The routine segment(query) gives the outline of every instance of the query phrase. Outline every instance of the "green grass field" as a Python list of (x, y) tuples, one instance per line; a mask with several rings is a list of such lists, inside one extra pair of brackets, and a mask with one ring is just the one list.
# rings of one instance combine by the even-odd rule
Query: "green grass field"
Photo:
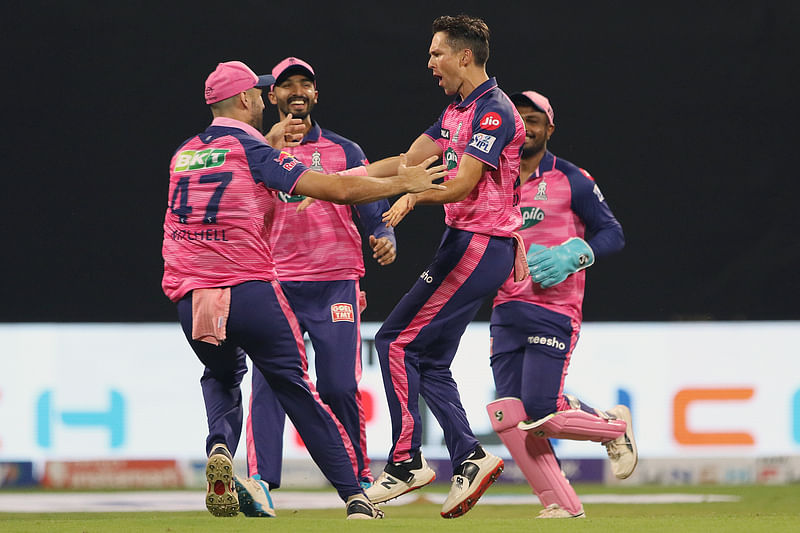
[[(540, 506), (518, 505), (478, 505), (461, 519), (447, 520), (440, 518), (438, 505), (418, 501), (407, 505), (385, 506), (386, 518), (381, 521), (345, 521), (343, 509), (292, 511), (278, 508), (278, 518), (270, 519), (245, 518), (242, 514), (234, 518), (216, 518), (204, 512), (67, 513), (0, 513), (0, 529), (1, 533), (24, 532), (176, 532), (244, 532), (271, 531), (299, 533), (310, 531), (398, 531), (434, 533), (441, 532), (531, 532), (566, 531), (619, 533), (648, 532), (693, 533), (732, 532), (764, 533), (800, 532), (800, 484), (779, 486), (734, 486), (606, 487), (594, 485), (576, 485), (576, 490), (581, 497), (596, 494), (661, 494), (670, 493), (727, 495), (741, 498), (736, 502), (664, 504), (585, 504), (587, 518), (579, 520), (535, 520)], [(528, 488), (502, 486), (490, 489), (490, 494), (523, 494)], [(420, 492), (443, 490), (437, 487)]]

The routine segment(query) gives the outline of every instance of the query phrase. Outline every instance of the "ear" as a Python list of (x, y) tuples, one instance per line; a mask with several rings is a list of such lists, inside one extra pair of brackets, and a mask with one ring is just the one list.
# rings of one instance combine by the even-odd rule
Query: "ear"
[(554, 132), (555, 128), (556, 127), (552, 124), (548, 124), (546, 130), (546, 139), (549, 141), (550, 138)]
[(276, 105), (277, 103), (277, 98), (274, 93), (274, 91), (269, 91), (267, 94), (268, 99), (269, 101), (272, 105)]
[(464, 48), (462, 57), (460, 63), (461, 66), (467, 66), (473, 59), (473, 54), (471, 49), (465, 49)]

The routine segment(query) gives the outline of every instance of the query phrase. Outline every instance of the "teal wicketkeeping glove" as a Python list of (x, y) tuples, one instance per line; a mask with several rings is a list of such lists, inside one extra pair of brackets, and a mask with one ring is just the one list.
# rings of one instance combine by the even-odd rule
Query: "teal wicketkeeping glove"
[(533, 282), (538, 283), (545, 289), (562, 282), (570, 275), (591, 266), (594, 262), (594, 254), (590, 246), (582, 239), (574, 237), (561, 244), (550, 248), (540, 249), (533, 253), (533, 247), (538, 245), (531, 245), (527, 258), (531, 276)]

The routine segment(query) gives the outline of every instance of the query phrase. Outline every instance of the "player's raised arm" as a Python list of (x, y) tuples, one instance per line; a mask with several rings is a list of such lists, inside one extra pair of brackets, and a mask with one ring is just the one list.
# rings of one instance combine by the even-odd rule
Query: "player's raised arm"
[[(437, 158), (441, 157), (442, 153), (441, 149), (429, 136), (422, 134), (414, 141), (405, 154), (407, 165), (417, 165), (433, 156)], [(401, 159), (401, 154), (370, 163), (367, 167), (368, 175), (375, 177), (388, 177), (398, 174), (398, 169)]]
[(405, 156), (401, 156), (396, 175), (383, 179), (370, 176), (346, 175), (327, 175), (311, 171), (305, 172), (296, 183), (293, 193), (342, 204), (360, 204), (411, 192), (420, 192), (432, 189), (444, 189), (443, 185), (437, 185), (432, 182), (445, 176), (447, 171), (445, 165), (429, 166), (437, 159), (433, 155), (419, 164), (411, 166), (404, 165)]

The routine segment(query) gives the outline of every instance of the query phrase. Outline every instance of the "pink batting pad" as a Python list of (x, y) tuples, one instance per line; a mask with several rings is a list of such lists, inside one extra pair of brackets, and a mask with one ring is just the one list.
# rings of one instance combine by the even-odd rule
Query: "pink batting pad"
[(519, 429), (530, 432), (537, 437), (543, 437), (576, 440), (587, 440), (604, 443), (615, 439), (623, 434), (627, 427), (626, 421), (616, 419), (610, 420), (598, 415), (594, 415), (580, 409), (561, 411), (533, 422), (525, 421), (518, 424)]
[(494, 430), (506, 446), (515, 462), (544, 507), (555, 503), (572, 514), (579, 514), (583, 512), (580, 500), (561, 470), (548, 440), (535, 436), (517, 428), (518, 423), (527, 418), (522, 402), (516, 398), (502, 398), (487, 405), (487, 410)]

